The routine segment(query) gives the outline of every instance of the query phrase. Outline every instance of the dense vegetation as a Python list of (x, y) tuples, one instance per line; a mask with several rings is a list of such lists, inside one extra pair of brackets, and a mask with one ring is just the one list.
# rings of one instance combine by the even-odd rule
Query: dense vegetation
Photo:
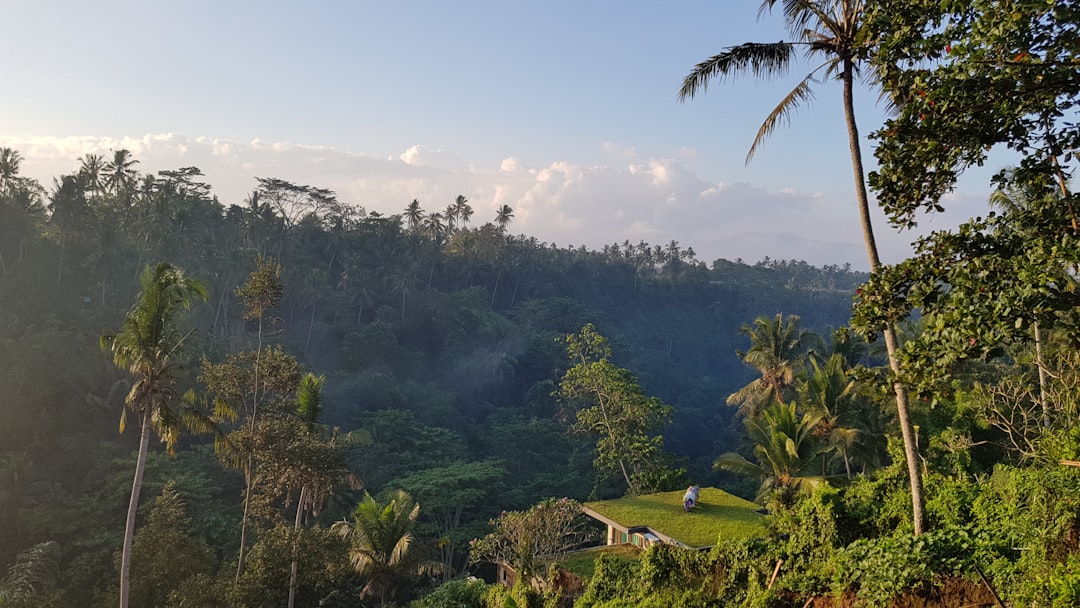
[[(195, 167), (139, 175), (131, 154), (87, 155), (48, 188), (19, 176), (19, 152), (0, 149), (0, 564), (0, 605), (165, 606), (376, 605), (471, 606), (805, 606), (814, 600), (878, 606), (935, 599), (945, 605), (1074, 606), (1080, 604), (1080, 307), (1077, 199), (1068, 182), (1080, 139), (1074, 2), (764, 1), (765, 10), (780, 4), (799, 41), (734, 46), (698, 66), (691, 92), (727, 72), (782, 73), (803, 43), (850, 89), (855, 65), (875, 71), (898, 112), (876, 134), (879, 169), (868, 178), (895, 226), (911, 226), (921, 210), (941, 209), (958, 175), (998, 143), (1021, 153), (1019, 165), (995, 176), (994, 213), (919, 240), (915, 257), (893, 266), (880, 266), (866, 225), (872, 275), (793, 262), (700, 262), (677, 243), (559, 249), (509, 232), (514, 211), (504, 205), (490, 222), (473, 227), (471, 204), (461, 196), (442, 211), (425, 212), (417, 200), (389, 218), (340, 202), (327, 190), (262, 177), (243, 204), (221, 205)], [(579, 501), (681, 489), (690, 480), (755, 498), (769, 513), (761, 538), (722, 539), (706, 552), (666, 546), (559, 556), (592, 538)], [(508, 563), (521, 575), (513, 589), (461, 577), (489, 559)], [(808, 78), (766, 120), (766, 135), (807, 95)], [(856, 145), (852, 157), (858, 183), (863, 177)], [(116, 421), (141, 432), (116, 435)]]
[[(331, 595), (347, 606), (369, 582), (355, 572), (331, 522), (352, 518), (363, 497), (406, 488), (421, 507), (414, 526), (416, 555), (451, 577), (466, 565), (468, 540), (487, 532), (487, 520), (504, 510), (523, 509), (549, 496), (611, 497), (627, 490), (621, 474), (594, 470), (596, 438), (573, 430), (575, 404), (558, 396), (560, 380), (573, 365), (563, 339), (591, 323), (610, 338), (608, 370), (669, 406), (671, 423), (660, 428), (666, 462), (703, 485), (720, 483), (711, 460), (738, 445), (738, 426), (723, 399), (753, 376), (737, 357), (738, 327), (763, 311), (794, 311), (822, 332), (848, 318), (853, 290), (866, 277), (845, 268), (814, 268), (799, 262), (714, 262), (709, 268), (675, 242), (663, 247), (625, 243), (597, 251), (554, 247), (509, 232), (510, 209), (474, 228), (468, 201), (459, 199), (443, 212), (424, 212), (417, 203), (388, 218), (340, 202), (325, 190), (264, 178), (243, 204), (222, 205), (195, 168), (137, 174), (137, 160), (121, 149), (110, 160), (89, 154), (47, 188), (19, 175), (19, 151), (3, 149), (0, 160), (0, 359), (0, 463), (0, 563), (12, 566), (18, 554), (47, 541), (57, 543), (55, 582), (39, 589), (38, 601), (58, 605), (113, 605), (124, 525), (144, 409), (131, 404), (125, 435), (116, 433), (127, 394), (141, 376), (117, 367), (99, 345), (101, 335), (142, 339), (129, 323), (159, 261), (206, 290), (175, 312), (175, 333), (160, 337), (169, 350), (167, 396), (153, 407), (176, 414), (157, 427), (176, 455), (149, 445), (133, 547), (131, 605), (160, 605), (175, 591), (177, 603), (210, 589), (233, 605), (262, 605), (288, 592), (290, 546), (298, 529), (306, 546), (298, 571), (298, 603)], [(224, 437), (193, 434), (181, 423), (184, 410), (216, 419)], [(307, 372), (318, 375), (316, 412), (300, 407)], [(238, 579), (242, 527), (246, 562)]]

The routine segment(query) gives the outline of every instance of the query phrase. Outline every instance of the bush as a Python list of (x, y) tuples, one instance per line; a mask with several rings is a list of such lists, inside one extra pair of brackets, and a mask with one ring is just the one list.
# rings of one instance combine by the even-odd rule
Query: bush
[(486, 604), (486, 597), (491, 586), (481, 580), (473, 578), (471, 579), (457, 579), (449, 581), (439, 586), (420, 600), (415, 601), (411, 604), (412, 608), (484, 608)]

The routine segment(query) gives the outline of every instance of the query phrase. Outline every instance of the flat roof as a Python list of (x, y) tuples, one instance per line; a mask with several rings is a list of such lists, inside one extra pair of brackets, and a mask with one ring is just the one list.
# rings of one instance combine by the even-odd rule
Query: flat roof
[(624, 528), (645, 526), (657, 533), (689, 547), (700, 548), (715, 545), (718, 539), (760, 537), (765, 533), (764, 516), (757, 512), (761, 506), (716, 488), (704, 487), (700, 489), (698, 503), (692, 511), (686, 512), (682, 505), (683, 490), (585, 503), (586, 513), (609, 525), (613, 522)]

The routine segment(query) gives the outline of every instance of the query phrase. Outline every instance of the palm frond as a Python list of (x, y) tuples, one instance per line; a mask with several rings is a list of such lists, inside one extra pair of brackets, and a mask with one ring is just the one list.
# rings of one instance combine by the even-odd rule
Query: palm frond
[(737, 453), (730, 452), (721, 455), (714, 461), (713, 468), (718, 470), (759, 478), (768, 476), (761, 467), (751, 462), (741, 455)]
[(781, 75), (785, 73), (794, 55), (792, 44), (782, 41), (774, 43), (745, 43), (741, 45), (726, 48), (722, 53), (711, 57), (696, 65), (684, 79), (677, 96), (680, 101), (684, 101), (706, 91), (709, 81), (715, 78), (723, 78), (747, 71), (756, 77)]
[(797, 111), (801, 103), (813, 100), (813, 92), (811, 88), (811, 83), (815, 82), (812, 73), (799, 83), (776, 107), (766, 118), (759, 129), (745, 159), (746, 164), (749, 164), (758, 148), (771, 133), (781, 124), (786, 125), (790, 123), (791, 116)]
[(59, 545), (53, 541), (48, 541), (33, 546), (19, 553), (14, 564), (0, 583), (0, 605), (13, 604), (28, 604), (32, 596), (56, 579), (59, 553)]

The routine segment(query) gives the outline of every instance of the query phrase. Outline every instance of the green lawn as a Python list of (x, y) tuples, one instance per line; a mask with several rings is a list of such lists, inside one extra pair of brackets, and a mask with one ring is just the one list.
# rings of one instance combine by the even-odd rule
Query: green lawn
[(586, 581), (592, 577), (595, 572), (595, 561), (601, 554), (607, 554), (628, 560), (637, 560), (641, 549), (632, 545), (615, 545), (613, 546), (602, 546), (560, 555), (557, 560), (562, 567)]
[(716, 545), (718, 538), (747, 538), (761, 536), (764, 532), (764, 517), (756, 511), (760, 506), (715, 488), (700, 488), (698, 505), (689, 513), (684, 511), (682, 503), (684, 490), (586, 503), (587, 507), (627, 527), (646, 526), (691, 547), (704, 547)]

